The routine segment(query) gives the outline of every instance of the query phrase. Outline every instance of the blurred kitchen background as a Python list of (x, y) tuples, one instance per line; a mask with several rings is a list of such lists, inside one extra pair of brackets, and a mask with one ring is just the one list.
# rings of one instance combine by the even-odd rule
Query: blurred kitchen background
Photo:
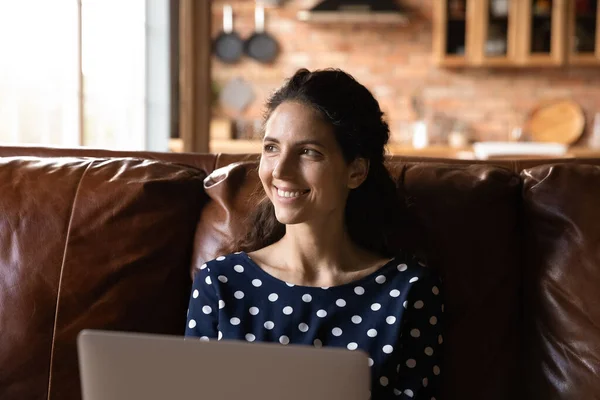
[(259, 153), (263, 103), (274, 90), (299, 68), (340, 68), (350, 73), (374, 93), (387, 116), (391, 131), (390, 153), (442, 157), (477, 158), (503, 154), (570, 156), (600, 155), (600, 0), (118, 0), (28, 0), (24, 1), (0, 0), (0, 50), (0, 143), (7, 144), (78, 146), (165, 151)]

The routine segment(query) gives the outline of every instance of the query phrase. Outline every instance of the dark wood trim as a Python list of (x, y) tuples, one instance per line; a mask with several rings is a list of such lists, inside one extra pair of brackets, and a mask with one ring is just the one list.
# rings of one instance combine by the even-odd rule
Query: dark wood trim
[(211, 0), (179, 0), (179, 124), (180, 136), (183, 140), (183, 151), (205, 153), (209, 152), (210, 103), (211, 99)]
[(83, 35), (82, 33), (83, 25), (82, 0), (77, 0), (77, 39), (78, 53), (77, 57), (78, 67), (78, 125), (79, 129), (78, 136), (79, 146), (85, 145), (85, 93), (83, 69), (83, 44), (82, 39)]
[(170, 0), (169, 13), (169, 24), (170, 70), (170, 139), (179, 138), (180, 133), (179, 126), (180, 111), (179, 96), (180, 91), (179, 84), (179, 25), (179, 8), (180, 0)]

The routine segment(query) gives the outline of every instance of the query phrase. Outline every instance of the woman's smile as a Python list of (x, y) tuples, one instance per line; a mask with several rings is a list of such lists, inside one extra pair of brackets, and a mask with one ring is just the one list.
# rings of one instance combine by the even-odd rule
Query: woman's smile
[(311, 191), (307, 189), (294, 189), (283, 187), (278, 187), (274, 185), (277, 196), (278, 201), (285, 203), (292, 203), (298, 200), (303, 197)]

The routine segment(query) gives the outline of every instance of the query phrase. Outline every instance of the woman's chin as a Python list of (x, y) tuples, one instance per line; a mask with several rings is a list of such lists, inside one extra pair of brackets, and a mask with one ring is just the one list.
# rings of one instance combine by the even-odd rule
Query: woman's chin
[(293, 225), (298, 224), (304, 222), (304, 219), (300, 217), (302, 216), (296, 215), (292, 215), (288, 213), (277, 213), (276, 211), (276, 219), (277, 219), (279, 223), (286, 225)]

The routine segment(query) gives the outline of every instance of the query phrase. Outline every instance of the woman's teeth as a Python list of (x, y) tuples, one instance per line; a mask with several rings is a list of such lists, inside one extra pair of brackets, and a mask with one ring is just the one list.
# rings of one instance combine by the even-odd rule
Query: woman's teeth
[(297, 197), (303, 194), (305, 192), (303, 191), (284, 191), (280, 189), (277, 189), (277, 192), (280, 197), (284, 197), (289, 198)]

